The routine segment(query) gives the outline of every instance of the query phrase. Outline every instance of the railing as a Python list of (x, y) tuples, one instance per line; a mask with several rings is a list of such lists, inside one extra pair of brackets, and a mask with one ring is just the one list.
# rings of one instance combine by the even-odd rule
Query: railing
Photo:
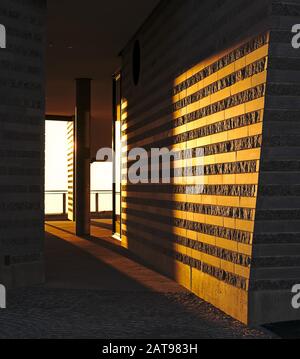
[(112, 212), (112, 206), (113, 200), (112, 195), (112, 191), (108, 190), (103, 190), (99, 191), (91, 191), (91, 212), (93, 213)]
[(67, 213), (67, 191), (46, 191), (45, 194), (45, 214), (48, 215), (66, 215)]
[[(45, 191), (45, 215), (67, 215), (67, 199), (68, 201), (67, 191)], [(91, 191), (91, 212), (93, 213), (112, 212), (112, 191), (108, 190), (97, 191)]]

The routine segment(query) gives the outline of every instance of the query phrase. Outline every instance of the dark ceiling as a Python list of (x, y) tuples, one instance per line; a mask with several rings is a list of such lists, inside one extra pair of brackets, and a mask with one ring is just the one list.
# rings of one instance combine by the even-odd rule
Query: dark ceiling
[(100, 147), (111, 146), (111, 75), (120, 65), (118, 53), (148, 16), (160, 0), (112, 0), (108, 1), (98, 0), (75, 1), (65, 0), (50, 0), (48, 4), (48, 35), (47, 58), (47, 114), (74, 114), (74, 79), (78, 77), (93, 77), (92, 123), (93, 129), (93, 153)]

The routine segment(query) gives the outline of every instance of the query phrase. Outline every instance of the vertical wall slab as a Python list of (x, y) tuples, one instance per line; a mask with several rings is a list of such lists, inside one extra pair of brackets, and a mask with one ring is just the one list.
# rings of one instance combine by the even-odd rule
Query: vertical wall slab
[[(195, 182), (195, 178), (182, 178), (182, 160), (174, 162), (173, 185), (146, 186), (141, 199), (134, 194), (135, 188), (124, 196), (124, 219), (127, 226), (127, 235), (132, 236), (132, 240), (127, 239), (128, 243), (140, 240), (140, 245), (149, 246), (165, 257), (166, 266), (173, 271), (172, 276), (182, 284), (201, 297), (242, 321), (247, 321), (250, 271), (259, 166), (261, 148), (268, 56), (269, 36), (267, 32), (203, 61), (174, 80), (172, 104), (173, 110), (171, 122), (165, 130), (163, 122), (153, 123), (146, 126), (155, 137), (145, 138), (135, 142), (135, 146), (148, 149), (170, 147), (181, 151), (190, 150), (193, 155), (191, 162), (190, 172), (195, 174), (197, 162), (195, 152), (198, 147), (204, 150), (204, 176)], [(134, 138), (128, 136), (130, 145)], [(133, 232), (139, 227), (138, 234)], [(203, 180), (204, 188), (200, 189)], [(134, 220), (135, 225), (129, 228)]]
[[(244, 323), (253, 324), (295, 319), (300, 315), (291, 309), (291, 289), (299, 277), (298, 162), (298, 90), (296, 86), (299, 56), (288, 43), (292, 36), (288, 31), (290, 24), (282, 12), (297, 13), (299, 5), (286, 5), (279, 1), (184, 1), (163, 1), (123, 51), (122, 96), (127, 105), (126, 114), (122, 120), (123, 152), (127, 152), (140, 146), (150, 152), (151, 148), (178, 148), (182, 151), (191, 150), (193, 157), (188, 172), (191, 176), (196, 173), (196, 148), (204, 148), (204, 189), (200, 194), (194, 182), (182, 177), (183, 162), (174, 160), (172, 184), (132, 184), (126, 180), (130, 164), (123, 160), (122, 223), (123, 245), (131, 251), (202, 298)], [(140, 58), (136, 59), (136, 43), (140, 46)]]
[(7, 37), (7, 49), (0, 49), (0, 198), (0, 283), (10, 286), (20, 286), (41, 283), (44, 279), (43, 259), (44, 215), (44, 129), (45, 118), (44, 114), (45, 62), (44, 53), (45, 43), (46, 1), (19, 1), (2, 0), (0, 6), (0, 23), (6, 27)]
[(259, 188), (253, 247), (253, 258), (251, 276), (251, 283), (249, 312), (250, 322), (254, 324), (300, 319), (300, 311), (292, 308), (292, 288), (300, 282), (300, 153), (300, 49), (292, 48), (292, 34), (291, 30), (294, 24), (300, 24), (300, 1), (290, 1), (286, 3), (278, 1), (272, 4), (268, 76), (265, 108)]

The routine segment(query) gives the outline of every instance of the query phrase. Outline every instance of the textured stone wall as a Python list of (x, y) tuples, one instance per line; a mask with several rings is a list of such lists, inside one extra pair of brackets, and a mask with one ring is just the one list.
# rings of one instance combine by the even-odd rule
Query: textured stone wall
[(299, 159), (300, 155), (300, 89), (299, 85), (300, 77), (300, 51), (293, 48), (291, 44), (293, 35), (291, 31), (293, 24), (300, 24), (300, 1), (281, 2), (276, 0), (271, 7), (271, 24), (268, 77), (264, 122), (262, 155), (254, 241), (253, 246), (253, 256), (251, 276), (250, 306), (249, 310), (253, 313), (254, 322), (264, 322), (300, 319), (300, 312), (291, 307), (291, 288), (300, 282), (300, 199), (299, 195), (300, 173)]
[(1, 0), (0, 7), (0, 23), (6, 26), (7, 36), (7, 49), (0, 49), (0, 282), (9, 286), (17, 286), (38, 283), (42, 282), (44, 277), (43, 264), (43, 224), (44, 202), (44, 84), (44, 50), (46, 1), (19, 0)]
[[(278, 1), (175, 1), (162, 1), (157, 10), (123, 51), (122, 96), (127, 105), (122, 123), (123, 147), (122, 237), (124, 246), (199, 296), (241, 321), (253, 324), (292, 319), (300, 315), (291, 308), (291, 289), (299, 277), (299, 258), (297, 254), (299, 249), (298, 226), (298, 145), (297, 102), (298, 58), (291, 46), (290, 22), (295, 21), (299, 4), (291, 2), (286, 6)], [(127, 182), (127, 172), (131, 163), (126, 161), (126, 152), (139, 146), (150, 152), (151, 148), (179, 148), (182, 152), (189, 150), (191, 166), (185, 167), (176, 157), (172, 163), (171, 184), (131, 184)], [(132, 79), (132, 48), (136, 40), (140, 41), (142, 53), (140, 83), (136, 86)], [(200, 194), (193, 177), (197, 174), (197, 150), (200, 146), (204, 151), (203, 177), (205, 186)]]

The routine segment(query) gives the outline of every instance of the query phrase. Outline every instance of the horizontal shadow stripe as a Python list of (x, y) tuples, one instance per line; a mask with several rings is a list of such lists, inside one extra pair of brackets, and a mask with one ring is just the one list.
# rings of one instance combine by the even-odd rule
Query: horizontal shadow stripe
[[(132, 225), (140, 233), (146, 233), (154, 239), (151, 242), (163, 249), (174, 249), (174, 245), (177, 244), (182, 246), (205, 254), (245, 267), (249, 268), (251, 264), (251, 257), (240, 253), (209, 244), (196, 240), (181, 236), (171, 233), (163, 231), (153, 227), (147, 226), (147, 225), (125, 220), (124, 223), (127, 227), (131, 228)], [(157, 241), (163, 239), (164, 239), (163, 244), (157, 243)], [(149, 239), (146, 240), (150, 241)]]
[[(261, 148), (262, 144), (262, 135), (254, 135), (256, 136), (246, 137), (242, 138), (208, 145), (201, 147), (205, 156), (209, 156), (214, 155), (239, 151), (252, 149)], [(179, 159), (186, 158), (184, 159), (194, 158), (198, 158), (199, 154), (198, 153), (199, 148), (194, 148), (187, 151), (176, 151), (175, 157)], [(148, 157), (150, 157), (152, 148), (169, 148), (160, 141), (143, 147), (143, 148), (147, 153)], [(280, 141), (280, 139), (275, 138), (273, 139), (269, 139), (268, 143), (271, 147), (271, 145), (276, 146), (277, 141)], [(300, 137), (292, 140), (295, 141), (295, 145), (300, 143)], [(126, 153), (124, 153), (125, 157), (129, 155), (129, 151)], [(267, 139), (264, 140), (267, 142)]]
[[(261, 111), (256, 111), (245, 114), (222, 121), (205, 126), (189, 131), (183, 133), (178, 135), (171, 136), (172, 144), (178, 144), (184, 142), (201, 138), (228, 131), (259, 123), (262, 121)], [(124, 141), (129, 145), (133, 144), (137, 142), (169, 130), (175, 129), (174, 123), (175, 122), (171, 121), (167, 123), (154, 129), (147, 132), (129, 139), (130, 140)]]
[[(134, 192), (159, 193), (177, 194), (198, 195), (226, 196), (237, 197), (255, 197), (257, 185), (212, 185), (196, 186), (164, 184), (143, 184), (133, 185), (129, 184), (122, 187), (122, 191)], [(274, 190), (274, 195), (276, 194), (277, 186)], [(270, 189), (267, 186), (265, 189), (266, 190)], [(299, 187), (299, 196), (300, 194), (300, 185)]]
[(137, 211), (132, 209), (127, 208), (123, 208), (123, 213), (127, 215), (128, 219), (132, 215), (138, 218), (148, 218), (156, 222), (167, 225), (167, 226), (176, 227), (212, 236), (226, 239), (245, 244), (250, 244), (252, 235), (252, 233), (235, 229), (206, 224), (172, 217), (168, 217), (160, 215), (151, 214), (146, 212)]
[(123, 202), (130, 204), (146, 205), (148, 206), (166, 209), (181, 211), (185, 212), (202, 214), (211, 216), (215, 216), (231, 218), (245, 220), (253, 220), (255, 210), (246, 208), (241, 208), (225, 206), (213, 205), (207, 205), (192, 203), (181, 202), (165, 201), (154, 200), (148, 199), (145, 202), (145, 199), (130, 197), (123, 197)]

